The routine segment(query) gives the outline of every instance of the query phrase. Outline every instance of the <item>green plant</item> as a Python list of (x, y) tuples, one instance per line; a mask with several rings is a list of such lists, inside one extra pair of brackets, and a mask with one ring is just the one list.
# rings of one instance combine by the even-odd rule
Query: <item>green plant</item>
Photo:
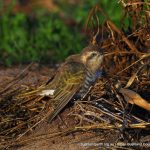
[(68, 56), (69, 54), (78, 52), (82, 47), (81, 43), (82, 39), (82, 36), (77, 32), (74, 31), (77, 29), (67, 27), (63, 21), (64, 20), (58, 19), (58, 14), (52, 15), (42, 15), (41, 17), (37, 17), (32, 20), (32, 24), (28, 22), (28, 17), (22, 14), (10, 15), (6, 14), (8, 15), (5, 15), (1, 16), (0, 25), (1, 30), (0, 31), (1, 36), (0, 41), (0, 54), (2, 58), (1, 58), (7, 65), (11, 65), (11, 63), (22, 63), (30, 61), (40, 61), (45, 62), (51, 59), (51, 61), (56, 60), (62, 60)]
[(25, 15), (21, 14), (12, 15), (6, 14), (5, 14), (0, 17), (0, 36), (1, 34), (0, 43), (0, 53), (4, 62), (8, 65), (9, 65), (12, 63), (13, 59), (17, 62), (22, 62), (20, 61), (24, 59), (24, 51), (26, 50), (25, 47), (27, 47), (28, 44), (27, 37), (28, 36), (25, 28)]
[[(87, 19), (88, 14), (90, 10), (96, 3), (100, 3), (101, 6), (110, 17), (114, 21), (119, 25), (118, 21), (121, 15), (121, 9), (122, 8), (118, 7), (117, 1), (102, 0), (104, 1), (94, 0), (93, 1), (89, 0), (80, 2), (77, 2), (81, 4), (72, 5), (67, 3), (63, 0), (58, 3), (60, 8), (59, 12), (55, 13), (56, 12), (50, 12), (39, 10), (32, 15), (26, 15), (21, 13), (17, 13), (12, 15), (11, 12), (12, 7), (15, 3), (15, 0), (7, 11), (0, 16), (0, 63), (2, 63), (10, 66), (11, 64), (18, 63), (24, 63), (34, 61), (38, 61), (44, 63), (54, 61), (61, 61), (65, 59), (69, 55), (74, 53), (78, 53), (84, 46), (87, 40), (86, 37), (83, 36), (82, 31)], [(65, 22), (72, 19), (75, 23), (75, 25), (70, 25)], [(60, 13), (64, 13), (64, 17), (61, 17)]]

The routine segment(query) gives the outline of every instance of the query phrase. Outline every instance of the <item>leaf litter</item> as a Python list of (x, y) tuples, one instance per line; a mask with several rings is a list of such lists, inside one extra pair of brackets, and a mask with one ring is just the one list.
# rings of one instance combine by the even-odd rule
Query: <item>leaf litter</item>
[[(25, 144), (34, 140), (38, 140), (44, 138), (49, 138), (60, 137), (77, 132), (93, 132), (96, 137), (97, 132), (104, 134), (104, 132), (108, 133), (113, 130), (114, 135), (119, 133), (119, 135), (115, 142), (131, 142), (135, 141), (150, 142), (149, 133), (150, 135), (150, 54), (150, 13), (149, 11), (150, 3), (137, 0), (132, 1), (128, 0), (124, 1), (120, 0), (119, 3), (124, 10), (124, 15), (121, 21), (121, 29), (118, 28), (105, 13), (99, 5), (93, 7), (88, 16), (86, 29), (89, 31), (94, 43), (98, 41), (105, 56), (103, 66), (103, 72), (102, 77), (98, 79), (97, 83), (93, 86), (83, 100), (75, 101), (67, 115), (67, 118), (74, 118), (75, 122), (74, 126), (69, 126), (61, 131), (38, 136), (25, 139), (26, 134), (31, 134), (36, 127), (45, 120), (47, 116), (52, 110), (49, 110), (49, 98), (45, 97), (32, 97), (32, 93), (30, 96), (24, 96), (24, 94), (28, 93), (41, 85), (43, 85), (48, 81), (48, 77), (44, 78), (42, 82), (37, 82), (34, 85), (33, 82), (26, 84), (25, 82), (21, 83), (23, 80), (27, 81), (30, 76), (29, 71), (35, 64), (31, 64), (26, 68), (15, 78), (6, 84), (1, 84), (0, 89), (0, 108), (1, 106), (0, 115), (0, 148), (9, 148), (13, 146)], [(128, 17), (131, 24), (127, 27), (125, 26), (124, 21)], [(105, 19), (101, 26), (99, 20), (102, 15)], [(99, 28), (96, 37), (94, 34), (95, 28)], [(125, 148), (125, 146), (118, 146), (114, 145), (114, 148)], [(91, 146), (90, 148), (96, 149), (96, 146)], [(128, 146), (131, 150), (133, 147)], [(103, 138), (105, 142), (105, 137), (103, 137)]]

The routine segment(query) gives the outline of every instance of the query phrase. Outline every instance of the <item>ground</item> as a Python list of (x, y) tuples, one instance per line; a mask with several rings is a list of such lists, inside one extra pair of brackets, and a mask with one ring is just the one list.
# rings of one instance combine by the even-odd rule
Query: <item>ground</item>
[[(70, 104), (72, 105), (66, 107), (52, 122), (53, 123), (48, 123), (47, 120), (41, 121), (37, 126), (32, 129), (29, 123), (27, 129), (31, 129), (25, 134), (21, 134), (25, 132), (19, 131), (19, 135), (23, 136), (14, 142), (13, 141), (9, 142), (6, 148), (14, 150), (81, 150), (85, 150), (109, 149), (116, 149), (126, 143), (132, 144), (136, 143), (139, 144), (143, 136), (143, 140), (144, 138), (143, 144), (149, 144), (149, 136), (148, 134), (149, 128), (146, 129), (142, 131), (142, 128), (136, 129), (128, 129), (123, 133), (123, 125), (116, 129), (112, 128), (106, 127), (104, 122), (100, 128), (95, 128), (91, 130), (85, 128), (76, 130), (76, 127), (82, 126), (80, 123), (78, 116), (72, 115), (75, 109), (76, 109), (75, 104)], [(0, 94), (4, 93), (7, 95), (8, 91), (15, 88), (19, 90), (20, 87), (38, 87), (43, 84), (47, 82), (55, 73), (57, 66), (53, 67), (46, 65), (32, 64), (31, 66), (27, 65), (21, 65), (13, 66), (9, 68), (1, 67), (0, 70)], [(141, 149), (141, 147), (137, 146), (132, 146), (128, 149)], [(1, 144), (5, 141), (1, 137), (0, 149), (1, 149)], [(101, 125), (95, 121), (92, 122), (95, 124)], [(22, 79), (20, 75), (25, 73), (25, 77), (22, 75)], [(117, 124), (117, 120), (115, 120), (114, 124), (118, 125)], [(13, 80), (18, 78), (18, 75), (20, 80)], [(112, 117), (108, 118), (111, 120)], [(108, 119), (104, 117), (103, 119)], [(13, 139), (16, 140), (16, 137)], [(93, 109), (93, 113), (95, 112)], [(122, 134), (127, 133), (124, 135)], [(6, 135), (7, 138), (7, 132)]]
[[(104, 144), (103, 141), (105, 135), (105, 142), (111, 142), (116, 141), (117, 137), (114, 138), (115, 135), (112, 134), (113, 131), (107, 132), (107, 134), (106, 135), (104, 131), (96, 132), (85, 131), (87, 132), (80, 131), (82, 132), (69, 133), (65, 135), (53, 136), (52, 137), (52, 133), (58, 133), (66, 130), (75, 126), (77, 123), (74, 117), (70, 116), (68, 116), (69, 112), (71, 112), (72, 107), (68, 107), (50, 124), (45, 121), (41, 122), (35, 129), (24, 135), (21, 139), (21, 146), (14, 146), (10, 149), (29, 150), (44, 150), (57, 149), (62, 150), (66, 149), (70, 150), (74, 150), (79, 149), (77, 150), (88, 149), (89, 147), (93, 147), (97, 144), (95, 143)], [(27, 72), (28, 74), (27, 76), (16, 84), (16, 86), (23, 86), (27, 85), (34, 86), (39, 86), (43, 83), (44, 83), (54, 74), (55, 70), (48, 66), (33, 64)], [(7, 87), (8, 83), (14, 79), (21, 73), (23, 72), (23, 70), (29, 65), (21, 65), (17, 66), (13, 66), (9, 68), (1, 67), (0, 70), (0, 87), (6, 87)], [(0, 91), (5, 90), (1, 88)]]

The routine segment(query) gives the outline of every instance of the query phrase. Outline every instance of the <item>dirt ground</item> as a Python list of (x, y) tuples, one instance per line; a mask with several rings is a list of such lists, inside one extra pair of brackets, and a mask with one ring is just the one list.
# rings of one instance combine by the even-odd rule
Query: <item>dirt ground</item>
[[(49, 136), (53, 133), (58, 133), (72, 127), (74, 127), (77, 123), (74, 117), (68, 115), (71, 111), (72, 107), (68, 108), (67, 108), (50, 124), (48, 124), (47, 121), (41, 122), (35, 129), (30, 131), (21, 138), (21, 147), (19, 142), (19, 146), (14, 146), (9, 149), (16, 150), (14, 149), (23, 150), (77, 150), (92, 149), (99, 144), (98, 148), (99, 147), (104, 146), (104, 147), (108, 146), (107, 143), (114, 142), (116, 141), (118, 137), (116, 133), (112, 133), (115, 131), (104, 132), (106, 131), (98, 131), (92, 132), (88, 131), (84, 132), (82, 131), (80, 132), (70, 133), (66, 135), (58, 136)], [(28, 71), (28, 75), (23, 79), (17, 83), (18, 85), (16, 86), (23, 86), (27, 85), (34, 86), (38, 86), (45, 82), (55, 73), (55, 69), (50, 69), (50, 67), (48, 66), (42, 66), (37, 64), (33, 64)], [(14, 66), (10, 68), (1, 67), (0, 70), (0, 87), (7, 87), (8, 83), (19, 75), (27, 66), (21, 65), (17, 66)]]
[[(8, 149), (15, 150), (91, 150), (96, 149), (94, 150), (101, 149), (118, 149), (119, 147), (120, 146), (114, 144), (121, 139), (120, 138), (123, 136), (121, 130), (102, 130), (98, 129), (93, 131), (87, 131), (69, 132), (68, 128), (72, 128), (75, 127), (79, 123), (77, 119), (73, 116), (69, 115), (72, 111), (74, 106), (73, 105), (70, 107), (68, 107), (63, 110), (60, 115), (53, 120), (50, 124), (45, 120), (39, 124), (32, 130), (30, 131), (22, 137), (20, 138), (19, 143), (8, 148)], [(50, 68), (52, 67), (43, 65), (33, 64), (27, 72), (29, 72), (28, 73), (25, 78), (24, 78), (17, 83), (16, 86), (31, 86), (36, 87), (41, 85), (42, 84), (47, 82), (52, 76), (55, 72), (56, 69), (52, 69)], [(11, 81), (17, 77), (27, 66), (21, 65), (9, 68), (1, 67), (0, 70), (0, 91), (5, 90), (1, 88), (3, 87), (7, 87)], [(64, 131), (68, 131), (68, 133), (63, 134), (59, 134), (59, 133)], [(134, 149), (138, 149), (138, 147), (133, 147)], [(121, 144), (123, 143), (118, 143)]]

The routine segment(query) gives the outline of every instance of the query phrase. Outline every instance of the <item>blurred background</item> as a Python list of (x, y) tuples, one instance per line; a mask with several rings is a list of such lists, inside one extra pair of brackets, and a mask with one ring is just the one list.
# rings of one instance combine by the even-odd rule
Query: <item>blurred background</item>
[(118, 0), (0, 0), (0, 65), (10, 66), (14, 64), (24, 64), (29, 63), (33, 61), (40, 63), (45, 63), (60, 62), (64, 60), (67, 56), (71, 54), (78, 53), (87, 44), (89, 39), (88, 35), (84, 31), (89, 12), (93, 6), (97, 3), (99, 4), (115, 23), (119, 27), (119, 21), (122, 15), (122, 9), (118, 3)]

